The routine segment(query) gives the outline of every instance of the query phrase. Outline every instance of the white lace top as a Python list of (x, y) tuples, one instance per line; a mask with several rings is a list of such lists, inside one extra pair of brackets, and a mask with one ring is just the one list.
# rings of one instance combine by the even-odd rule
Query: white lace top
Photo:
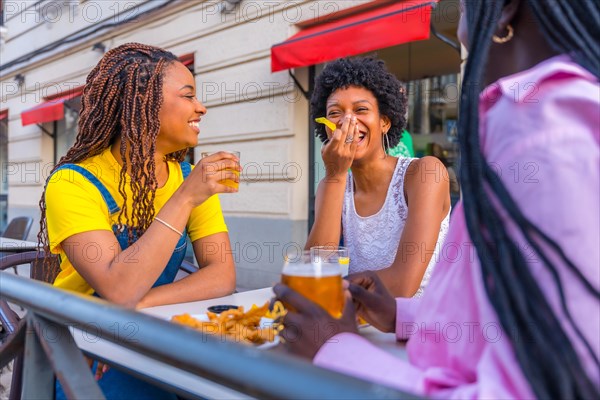
[[(417, 158), (401, 158), (398, 161), (391, 180), (383, 206), (377, 213), (366, 217), (359, 216), (356, 211), (354, 201), (354, 185), (351, 171), (348, 177), (342, 214), (342, 220), (344, 244), (349, 250), (350, 261), (349, 272), (352, 273), (369, 270), (378, 270), (391, 266), (396, 256), (400, 239), (408, 213), (408, 208), (404, 194), (404, 177), (409, 164)], [(438, 257), (438, 253), (447, 233), (450, 211), (441, 224), (436, 245), (431, 259), (415, 297), (420, 297), (429, 279)], [(432, 249), (410, 249), (426, 254)]]

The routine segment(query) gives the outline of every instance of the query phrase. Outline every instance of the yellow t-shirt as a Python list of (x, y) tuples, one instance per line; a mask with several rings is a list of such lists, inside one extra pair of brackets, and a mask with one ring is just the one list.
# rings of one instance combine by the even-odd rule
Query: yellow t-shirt
[[(53, 284), (58, 287), (91, 295), (94, 291), (75, 269), (66, 256), (60, 244), (66, 239), (75, 234), (95, 230), (107, 230), (112, 232), (112, 226), (117, 223), (119, 212), (110, 215), (108, 207), (99, 190), (86, 178), (77, 171), (66, 169), (53, 174), (47, 186), (45, 195), (47, 227), (51, 253), (60, 254), (61, 260), (61, 271)], [(199, 206), (193, 209), (187, 224), (187, 232), (192, 242), (204, 237), (221, 232), (227, 232), (227, 227), (223, 217), (219, 200), (215, 194)], [(122, 208), (123, 198), (118, 192), (119, 177), (121, 167), (114, 158), (109, 148), (100, 154), (76, 164), (86, 169), (99, 179), (113, 197), (117, 204)], [(179, 163), (168, 162), (169, 176), (165, 186), (156, 190), (154, 205), (156, 215), (184, 180)], [(131, 210), (131, 201), (132, 197), (129, 185), (126, 185), (128, 201), (128, 210)]]

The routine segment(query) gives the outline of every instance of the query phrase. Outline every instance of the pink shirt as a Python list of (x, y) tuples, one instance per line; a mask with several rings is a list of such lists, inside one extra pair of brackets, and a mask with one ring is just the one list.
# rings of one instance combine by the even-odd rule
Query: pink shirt
[[(595, 77), (563, 55), (547, 60), (528, 70), (502, 79), (487, 88), (480, 98), (480, 126), (481, 146), (487, 161), (493, 165), (524, 214), (545, 233), (555, 240), (596, 289), (600, 287), (600, 164), (599, 160), (600, 88)], [(533, 393), (516, 360), (511, 343), (485, 293), (477, 255), (469, 236), (464, 217), (463, 206), (461, 202), (454, 212), (447, 238), (429, 285), (422, 299), (397, 299), (397, 338), (410, 338), (407, 344), (408, 362), (400, 360), (377, 348), (358, 335), (346, 333), (335, 336), (335, 342), (324, 345), (314, 359), (314, 364), (404, 390), (434, 397), (457, 398), (532, 398)], [(569, 310), (596, 354), (600, 355), (600, 305), (559, 261), (554, 259), (561, 277)], [(531, 271), (570, 338), (593, 382), (600, 386), (600, 372), (566, 321), (554, 283), (536, 254), (526, 248), (513, 226), (508, 226), (513, 238), (519, 243), (530, 264)]]

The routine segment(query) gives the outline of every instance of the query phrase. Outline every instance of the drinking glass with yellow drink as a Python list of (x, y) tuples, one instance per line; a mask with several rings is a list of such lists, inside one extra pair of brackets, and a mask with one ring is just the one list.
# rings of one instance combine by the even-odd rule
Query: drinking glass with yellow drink
[[(236, 189), (240, 188), (239, 187), (239, 183), (231, 180), (230, 179), (226, 179), (218, 182), (222, 184)], [(238, 151), (224, 151), (233, 155), (239, 160), (240, 160), (240, 152)], [(201, 158), (205, 158), (206, 157), (214, 154), (218, 152), (202, 152), (201, 154)], [(239, 171), (235, 170), (226, 169), (226, 171), (230, 171), (234, 173), (239, 176)]]
[(323, 263), (337, 264), (340, 271), (342, 277), (348, 276), (350, 258), (349, 257), (349, 253), (347, 247), (337, 246), (314, 246), (310, 249), (313, 260), (317, 260)]
[[(344, 295), (342, 285), (342, 277), (338, 263), (323, 262), (320, 258), (313, 258), (310, 251), (299, 251), (297, 252), (289, 252), (285, 257), (284, 265), (282, 273), (282, 283), (319, 305), (335, 318), (341, 317), (344, 304)], [(284, 304), (286, 308), (294, 309), (287, 304)]]

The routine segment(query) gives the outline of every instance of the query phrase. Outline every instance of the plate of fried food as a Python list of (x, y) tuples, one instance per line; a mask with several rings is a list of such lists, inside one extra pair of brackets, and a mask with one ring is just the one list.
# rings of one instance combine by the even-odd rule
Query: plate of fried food
[(194, 328), (204, 334), (209, 335), (224, 341), (231, 341), (254, 346), (258, 349), (266, 349), (277, 345), (280, 341), (278, 333), (281, 328), (280, 320), (285, 314), (285, 310), (280, 302), (275, 302), (273, 309), (269, 311), (269, 301), (262, 306), (253, 305), (247, 312), (243, 306), (226, 309), (218, 314), (210, 311), (200, 314), (182, 314), (171, 317), (171, 321)]

